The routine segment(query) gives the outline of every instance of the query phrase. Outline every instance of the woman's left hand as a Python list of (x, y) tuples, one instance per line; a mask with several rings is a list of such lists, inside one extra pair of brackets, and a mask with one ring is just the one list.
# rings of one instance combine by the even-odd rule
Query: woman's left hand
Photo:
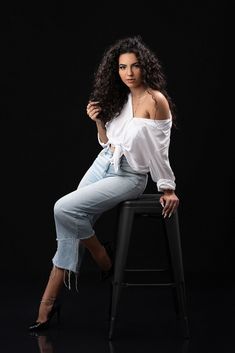
[(175, 190), (166, 190), (162, 196), (160, 198), (160, 202), (163, 208), (162, 213), (163, 217), (165, 218), (168, 217), (166, 216), (171, 217), (172, 213), (174, 213), (178, 207), (179, 204), (179, 200), (174, 191)]

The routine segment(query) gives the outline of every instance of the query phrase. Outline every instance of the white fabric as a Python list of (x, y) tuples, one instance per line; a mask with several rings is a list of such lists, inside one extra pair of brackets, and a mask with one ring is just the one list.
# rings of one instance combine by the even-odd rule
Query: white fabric
[(132, 107), (131, 94), (129, 93), (128, 100), (119, 116), (106, 123), (106, 132), (108, 140), (106, 143), (102, 143), (98, 134), (98, 140), (101, 146), (104, 147), (110, 144), (115, 145), (115, 150), (111, 161), (114, 165), (116, 171), (118, 170), (122, 154), (124, 154), (130, 166), (136, 171), (140, 173), (150, 173), (152, 179), (157, 185), (158, 191), (162, 191), (165, 189), (171, 189), (175, 190), (176, 187), (174, 174), (171, 168), (168, 156), (172, 123), (171, 113), (169, 111), (169, 117), (163, 120), (156, 120), (138, 117), (133, 117), (133, 111)]

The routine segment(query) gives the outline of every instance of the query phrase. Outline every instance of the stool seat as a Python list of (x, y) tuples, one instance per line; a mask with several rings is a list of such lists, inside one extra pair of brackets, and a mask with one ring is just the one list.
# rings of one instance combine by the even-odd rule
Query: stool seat
[[(162, 216), (162, 207), (160, 203), (161, 192), (154, 194), (143, 194), (136, 199), (132, 199), (121, 202), (118, 206), (118, 218), (117, 231), (115, 239), (115, 249), (114, 272), (113, 279), (110, 283), (111, 288), (110, 292), (109, 315), (109, 340), (113, 339), (114, 330), (118, 311), (118, 304), (120, 300), (121, 290), (126, 286), (167, 286), (172, 287), (176, 314), (182, 325), (183, 333), (184, 337), (189, 337), (189, 332), (188, 319), (186, 309), (186, 299), (184, 275), (180, 234), (177, 210), (170, 218)], [(139, 273), (169, 270), (167, 269), (145, 269), (141, 268), (135, 269), (127, 269), (126, 264), (132, 231), (135, 219), (138, 215), (142, 217), (147, 221), (148, 217), (154, 217), (160, 219), (162, 223), (167, 246), (167, 251), (170, 269), (171, 281), (166, 283), (126, 283), (123, 281), (125, 272), (132, 272)], [(145, 230), (148, 226), (147, 222)]]
[[(151, 213), (157, 213), (161, 214), (162, 210), (162, 207), (159, 201), (160, 197), (163, 194), (143, 194), (139, 197), (140, 198), (127, 200), (123, 202), (118, 206), (121, 207), (128, 207), (135, 208), (135, 212), (137, 213), (141, 213), (144, 211)], [(149, 206), (149, 210), (148, 212), (148, 208)]]

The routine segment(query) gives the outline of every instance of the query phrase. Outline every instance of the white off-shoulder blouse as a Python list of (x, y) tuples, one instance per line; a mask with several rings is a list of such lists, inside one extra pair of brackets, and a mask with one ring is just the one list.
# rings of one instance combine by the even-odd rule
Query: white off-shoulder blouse
[(152, 180), (156, 183), (158, 191), (163, 191), (166, 189), (170, 189), (175, 190), (176, 187), (174, 174), (171, 168), (168, 156), (172, 123), (171, 113), (169, 110), (169, 117), (163, 120), (156, 120), (133, 116), (132, 101), (130, 92), (128, 98), (128, 99), (121, 112), (118, 116), (106, 123), (106, 132), (108, 140), (105, 144), (101, 142), (98, 133), (98, 141), (103, 148), (111, 144), (116, 147), (110, 162), (113, 163), (116, 171), (118, 171), (120, 163), (120, 157), (124, 154), (130, 166), (136, 171), (144, 174), (150, 172)]

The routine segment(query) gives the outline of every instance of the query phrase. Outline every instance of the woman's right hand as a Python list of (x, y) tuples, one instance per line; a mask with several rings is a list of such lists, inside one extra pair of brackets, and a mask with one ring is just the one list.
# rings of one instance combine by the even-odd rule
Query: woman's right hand
[(98, 104), (99, 102), (92, 101), (88, 103), (87, 108), (87, 114), (93, 121), (97, 122), (100, 120), (97, 117), (101, 111), (101, 107)]

